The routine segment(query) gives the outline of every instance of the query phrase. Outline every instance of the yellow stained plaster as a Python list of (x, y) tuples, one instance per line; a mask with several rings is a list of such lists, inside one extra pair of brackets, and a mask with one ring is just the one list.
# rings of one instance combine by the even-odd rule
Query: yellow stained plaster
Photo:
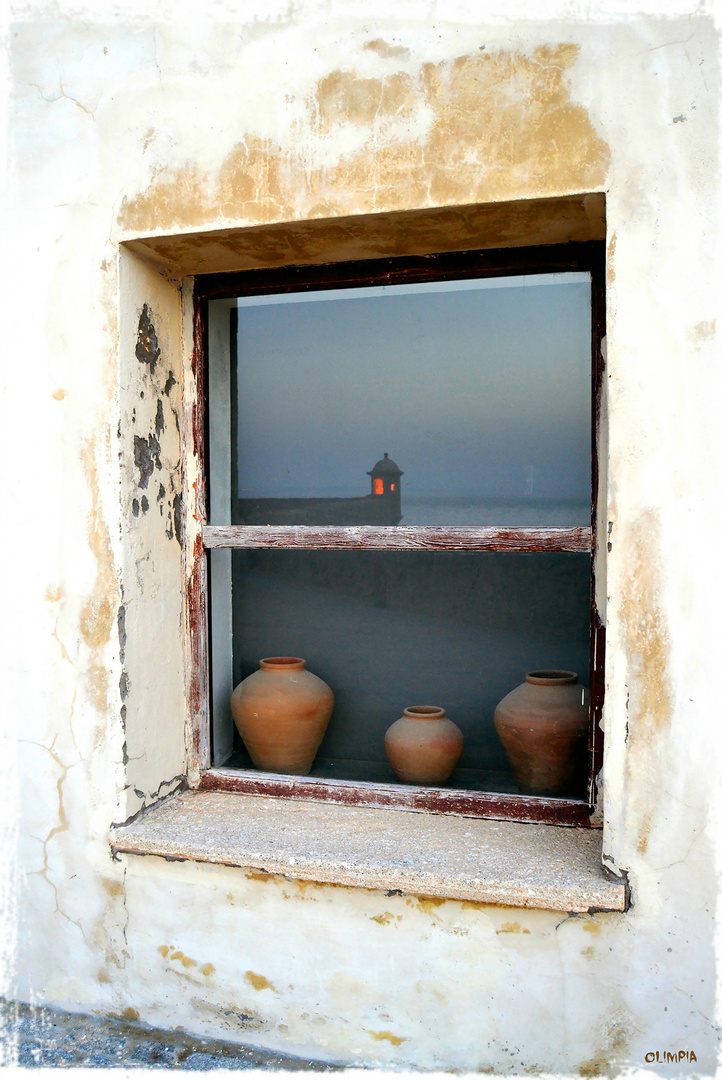
[(621, 1021), (613, 1020), (604, 1026), (599, 1048), (591, 1059), (587, 1059), (579, 1064), (577, 1071), (581, 1077), (603, 1076), (608, 1077), (617, 1075), (625, 1065), (629, 1064), (627, 1058), (629, 1035), (625, 1025)]
[(96, 577), (93, 589), (81, 612), (80, 621), (80, 634), (90, 653), (86, 678), (90, 700), (99, 713), (107, 714), (110, 689), (110, 672), (104, 662), (104, 651), (115, 625), (119, 594), (109, 530), (102, 511), (97, 453), (87, 445), (83, 450), (82, 457), (90, 490), (91, 502), (88, 537), (90, 547), (96, 560)]
[[(670, 723), (672, 712), (672, 689), (668, 670), (670, 639), (660, 595), (661, 584), (659, 576), (660, 524), (657, 511), (650, 509), (643, 512), (629, 527), (629, 536), (626, 542), (622, 581), (619, 592), (621, 598), (620, 619), (627, 657), (629, 697), (628, 704), (628, 744), (624, 767), (629, 775), (642, 768), (649, 775), (652, 762), (662, 753), (662, 739)], [(653, 822), (656, 818), (656, 795), (645, 788), (644, 801), (638, 797), (630, 807), (629, 822), (636, 829), (638, 853), (646, 853)]]
[(367, 1028), (369, 1034), (377, 1041), (381, 1041), (385, 1040), (390, 1042), (393, 1046), (398, 1046), (407, 1040), (406, 1039), (395, 1035), (390, 1030), (375, 1031)]
[[(380, 78), (363, 78), (351, 70), (337, 70), (321, 78), (306, 103), (305, 119), (297, 121), (287, 146), (250, 132), (229, 152), (216, 175), (202, 171), (190, 160), (177, 169), (158, 166), (146, 191), (123, 198), (118, 219), (123, 228), (141, 232), (220, 223), (224, 219), (243, 219), (259, 223), (424, 206), (555, 195), (567, 191), (597, 190), (604, 184), (610, 152), (583, 107), (570, 99), (566, 75), (578, 57), (578, 45), (560, 44), (540, 47), (530, 54), (502, 50), (421, 65), (413, 75), (397, 71)], [(341, 132), (356, 128), (364, 139), (360, 148), (327, 164), (315, 163), (315, 155)], [(426, 116), (422, 130), (410, 119)]]
[(365, 43), (363, 47), (364, 51), (370, 51), (375, 53), (380, 57), (384, 59), (392, 59), (408, 60), (411, 54), (409, 49), (403, 46), (393, 46), (382, 38), (376, 38)]
[(264, 976), (249, 970), (245, 972), (245, 979), (253, 986), (254, 990), (259, 992), (265, 989), (269, 989), (276, 992), (275, 986)]
[(116, 897), (122, 895), (124, 892), (124, 885), (122, 881), (118, 881), (102, 877), (101, 882), (104, 889), (111, 897)]

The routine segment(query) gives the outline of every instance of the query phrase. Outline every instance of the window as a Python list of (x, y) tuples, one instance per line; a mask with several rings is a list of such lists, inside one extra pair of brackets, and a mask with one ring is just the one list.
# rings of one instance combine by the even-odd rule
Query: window
[[(200, 786), (528, 820), (588, 822), (600, 763), (603, 636), (595, 605), (597, 422), (603, 324), (603, 243), (587, 243), (248, 271), (196, 278), (196, 374), (205, 391), (202, 416), (207, 515), (192, 585), (192, 604), (208, 618), (197, 623), (196, 698), (209, 720), (210, 763)], [(334, 713), (308, 776), (279, 776), (254, 767), (230, 715), (231, 691), (266, 657), (301, 657), (335, 692)], [(495, 705), (532, 671), (573, 670), (588, 692), (589, 716), (582, 767), (557, 795), (523, 793), (493, 723)], [(384, 732), (409, 706), (441, 706), (464, 733), (464, 754), (444, 786), (399, 782), (384, 751)]]

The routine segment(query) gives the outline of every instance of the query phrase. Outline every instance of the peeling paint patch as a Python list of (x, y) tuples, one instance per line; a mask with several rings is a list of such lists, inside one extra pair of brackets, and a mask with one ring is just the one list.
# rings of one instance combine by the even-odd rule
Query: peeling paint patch
[(119, 658), (122, 665), (125, 661), (125, 650), (127, 642), (126, 617), (126, 610), (125, 605), (121, 604), (118, 608), (117, 617), (117, 623), (119, 647)]
[(155, 373), (155, 367), (160, 357), (160, 351), (156, 331), (151, 319), (148, 305), (144, 304), (139, 320), (138, 335), (135, 351), (135, 355), (139, 362), (149, 364), (151, 375)]
[(502, 923), (501, 927), (496, 932), (496, 934), (530, 934), (530, 930), (527, 928), (522, 928), (519, 923), (515, 921), (516, 922), (508, 922)]
[[(145, 302), (139, 316), (135, 354), (140, 362), (148, 365), (148, 376), (139, 392), (139, 399), (147, 404), (142, 408), (155, 407), (150, 416), (145, 412), (149, 428), (147, 435), (133, 433), (133, 455), (135, 486), (131, 503), (132, 515), (137, 518), (148, 513), (151, 501), (148, 496), (153, 478), (157, 476), (157, 489), (154, 502), (158, 505), (165, 535), (169, 540), (175, 538), (181, 546), (183, 541), (183, 506), (181, 492), (180, 434), (179, 405), (174, 405), (171, 394), (178, 381), (172, 371), (155, 373), (164, 362), (155, 326), (153, 312)], [(174, 431), (168, 429), (167, 407), (170, 407)], [(138, 409), (133, 409), (132, 423), (139, 423)]]
[(155, 469), (161, 470), (162, 466), (160, 460), (160, 445), (158, 439), (155, 435), (151, 434), (146, 438), (134, 434), (134, 461), (139, 473), (138, 487), (147, 488), (150, 479)]
[(173, 498), (173, 529), (175, 537), (181, 547), (183, 543), (183, 521), (184, 523), (182, 497), (180, 493), (176, 493)]

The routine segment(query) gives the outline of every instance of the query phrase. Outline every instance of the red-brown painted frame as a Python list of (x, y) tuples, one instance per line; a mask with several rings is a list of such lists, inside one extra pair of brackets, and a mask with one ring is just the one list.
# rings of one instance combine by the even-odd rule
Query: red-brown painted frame
[[(600, 724), (604, 692), (604, 629), (596, 603), (595, 559), (598, 532), (599, 438), (604, 367), (602, 341), (605, 331), (605, 245), (601, 240), (529, 248), (473, 251), (306, 266), (294, 266), (199, 276), (195, 281), (193, 371), (197, 394), (192, 417), (192, 437), (199, 473), (195, 495), (199, 528), (190, 557), (188, 604), (192, 670), (190, 674), (191, 726), (189, 757), (200, 773), (199, 788), (432, 812), (592, 827), (603, 741)], [(254, 295), (495, 276), (589, 270), (592, 281), (592, 527), (579, 529), (442, 528), (208, 526), (207, 521), (207, 487), (205, 476), (207, 421), (204, 404), (207, 375), (207, 307), (209, 300)], [(211, 689), (209, 668), (206, 552), (213, 547), (263, 547), (529, 551), (592, 551), (590, 643), (590, 718), (588, 799), (547, 798), (396, 785), (277, 776), (249, 771), (210, 767), (209, 706)]]

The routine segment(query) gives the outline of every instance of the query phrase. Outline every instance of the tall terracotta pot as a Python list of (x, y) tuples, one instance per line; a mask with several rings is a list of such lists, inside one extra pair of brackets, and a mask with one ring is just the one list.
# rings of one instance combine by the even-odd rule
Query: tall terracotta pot
[(454, 771), (463, 750), (464, 737), (457, 725), (447, 718), (444, 709), (434, 706), (413, 706), (405, 709), (402, 717), (390, 726), (384, 740), (387, 757), (399, 779), (406, 783), (436, 785), (445, 783)]
[(296, 657), (275, 657), (260, 660), (260, 669), (243, 680), (235, 689), (231, 697), (231, 710), (236, 725), (255, 767), (261, 770), (296, 775), (308, 775), (326, 730), (334, 705), (334, 695), (326, 683), (306, 669), (306, 661)]
[(521, 791), (525, 794), (559, 796), (572, 793), (577, 775), (584, 761), (589, 721), (588, 691), (579, 685), (577, 673), (560, 670), (540, 670), (527, 673), (525, 682), (509, 693), (498, 705), (494, 714), (494, 723)]

